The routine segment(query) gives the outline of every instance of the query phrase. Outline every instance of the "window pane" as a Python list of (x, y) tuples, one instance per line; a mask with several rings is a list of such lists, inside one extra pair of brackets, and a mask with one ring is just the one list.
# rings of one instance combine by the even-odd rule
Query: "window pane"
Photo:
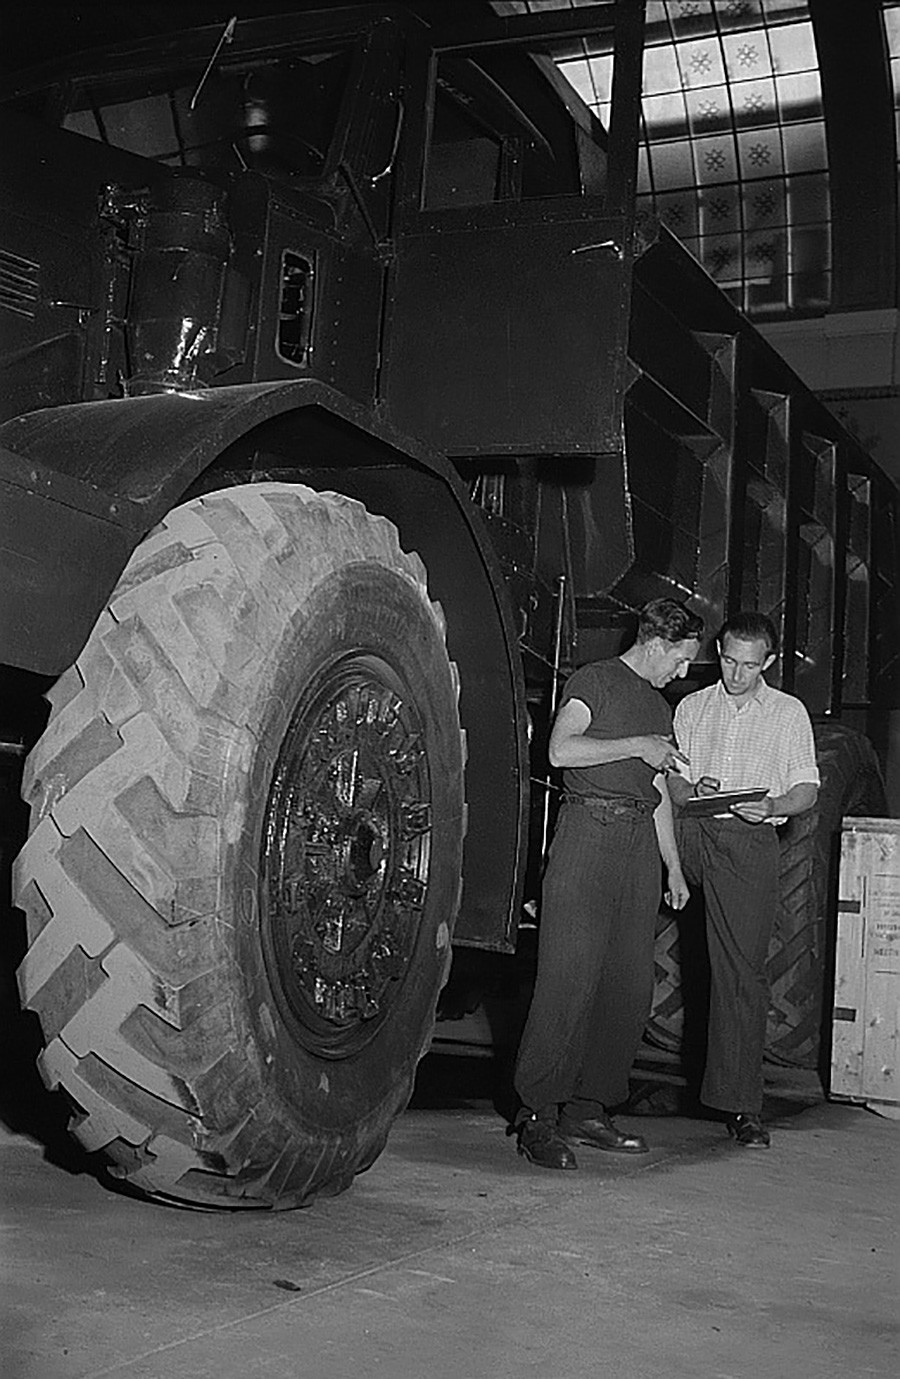
[(758, 27), (762, 16), (762, 7), (761, 0), (733, 0), (732, 4), (726, 1), (725, 5), (718, 5), (717, 14), (720, 28), (725, 31), (731, 28), (737, 28)]
[(656, 211), (663, 223), (680, 239), (696, 236), (698, 231), (697, 218), (697, 198), (691, 191), (677, 195), (662, 195), (657, 198)]
[(675, 94), (644, 97), (642, 104), (644, 117), (650, 137), (663, 139), (684, 138), (687, 133), (687, 126), (684, 97), (680, 91)]
[(562, 62), (558, 65), (561, 72), (588, 105), (598, 102), (599, 97), (591, 77), (590, 63), (585, 59)]
[(734, 143), (731, 137), (695, 140), (694, 145), (697, 173), (697, 181), (702, 184), (735, 181), (737, 177), (737, 170)]
[(715, 31), (715, 20), (711, 0), (670, 0), (667, 7), (672, 28), (677, 37), (682, 37), (686, 34), (701, 35)]
[(728, 75), (732, 82), (740, 82), (770, 75), (772, 70), (769, 49), (764, 29), (751, 32), (744, 32), (723, 37), (723, 44)]
[(821, 81), (819, 71), (780, 77), (777, 81), (778, 102), (781, 118), (785, 121), (796, 121), (818, 116), (822, 109)]
[(707, 234), (703, 242), (702, 262), (707, 271), (718, 281), (723, 280), (727, 281), (740, 280), (741, 274), (741, 240), (738, 234), (720, 236)]
[(760, 233), (751, 233), (746, 236), (744, 248), (745, 256), (745, 277), (749, 280), (773, 281), (777, 279), (783, 280), (787, 272), (787, 237), (783, 229)]
[(700, 197), (701, 227), (708, 232), (717, 233), (728, 231), (737, 232), (740, 228), (740, 203), (737, 186), (725, 186), (714, 191), (705, 191)]
[(900, 7), (884, 9), (884, 19), (889, 55), (894, 56), (900, 56)]
[(770, 79), (742, 83), (732, 91), (735, 122), (739, 128), (777, 123), (777, 112), (774, 82)]
[(158, 95), (105, 104), (99, 107), (103, 133), (99, 135), (97, 123), (92, 112), (82, 111), (71, 111), (65, 121), (65, 128), (88, 134), (95, 139), (101, 137), (114, 146), (125, 149), (146, 158), (168, 161), (178, 156), (179, 144), (173, 121), (172, 108), (168, 95)]
[(782, 172), (782, 160), (781, 143), (778, 129), (771, 129), (738, 134), (742, 175), (744, 179), (769, 178)]
[(824, 122), (819, 122), (786, 127), (783, 132), (785, 164), (788, 173), (800, 173), (808, 171), (822, 170), (827, 167), (827, 157)]
[(789, 18), (805, 18), (808, 10), (807, 0), (763, 0), (763, 11), (769, 23), (777, 22)]
[(686, 92), (686, 98), (691, 132), (695, 137), (730, 130), (731, 112), (727, 86), (720, 86)]
[(68, 112), (63, 122), (63, 128), (98, 141), (101, 137), (94, 113), (90, 110), (78, 110)]
[(796, 308), (822, 307), (828, 302), (830, 284), (829, 257), (830, 245), (826, 227), (802, 227), (795, 230), (792, 239), (791, 283), (792, 305)]
[(708, 40), (700, 43), (682, 44), (675, 48), (682, 82), (685, 87), (701, 87), (721, 85), (726, 79), (719, 43), (713, 40)]
[(780, 179), (749, 184), (744, 190), (744, 221), (748, 230), (766, 229), (775, 226), (783, 226), (787, 221), (785, 185)]
[(829, 186), (827, 174), (814, 174), (803, 177), (790, 178), (787, 185), (791, 219), (794, 224), (814, 223), (825, 224), (830, 218)]
[(641, 145), (638, 150), (638, 163), (637, 190), (638, 194), (650, 191), (651, 187), (649, 164), (649, 153), (646, 145)]
[(647, 47), (644, 54), (643, 65), (643, 91), (648, 95), (677, 91), (681, 91), (682, 84), (673, 46), (669, 45), (663, 47)]
[(701, 249), (701, 241), (697, 238), (687, 238), (682, 241), (684, 247), (696, 258), (698, 262), (702, 262)]
[(608, 104), (611, 100), (613, 61), (612, 54), (590, 58), (590, 71), (596, 92), (598, 102), (602, 104)]
[(500, 191), (500, 171), (503, 151), (500, 137), (488, 131), (471, 117), (464, 102), (441, 85), (440, 76), (435, 91), (435, 108), (427, 166), (424, 200), (425, 209), (431, 209), (488, 204), (498, 198)]
[(692, 187), (695, 182), (695, 176), (691, 144), (687, 142), (656, 144), (651, 146), (650, 155), (653, 187), (658, 191), (679, 188)]
[(779, 28), (771, 28), (769, 32), (773, 68), (780, 74), (818, 69), (818, 62), (812, 27), (810, 23), (800, 23)]

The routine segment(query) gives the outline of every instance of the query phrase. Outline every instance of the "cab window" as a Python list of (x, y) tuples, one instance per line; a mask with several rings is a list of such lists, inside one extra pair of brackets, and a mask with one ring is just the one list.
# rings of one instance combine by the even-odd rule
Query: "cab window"
[(432, 112), (421, 198), (422, 210), (436, 210), (556, 196), (601, 193), (605, 182), (605, 131), (584, 107), (573, 119), (572, 103), (582, 104), (576, 93), (564, 84), (552, 62), (540, 53), (498, 50), (477, 59), (459, 54), (442, 54), (437, 64), (432, 95)]
[(123, 80), (93, 81), (76, 87), (76, 98), (63, 121), (64, 128), (101, 142), (174, 167), (214, 168), (235, 171), (251, 168), (286, 177), (318, 177), (324, 170), (347, 83), (352, 52), (345, 50), (292, 55), (279, 61), (223, 65), (204, 75), (201, 68), (168, 75), (146, 74), (129, 84)]

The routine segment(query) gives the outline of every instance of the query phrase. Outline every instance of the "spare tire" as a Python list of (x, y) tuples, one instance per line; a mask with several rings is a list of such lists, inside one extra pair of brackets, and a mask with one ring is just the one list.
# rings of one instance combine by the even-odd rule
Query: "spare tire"
[(814, 725), (821, 784), (814, 808), (790, 819), (781, 831), (780, 896), (767, 963), (770, 993), (765, 1056), (770, 1062), (812, 1069), (819, 1066), (823, 1037), (823, 994), (833, 971), (837, 887), (841, 821), (844, 816), (884, 816), (887, 808), (884, 787), (873, 746), (865, 736), (839, 724), (827, 722)]
[(22, 1002), (40, 1017), (46, 1046), (38, 1062), (47, 1085), (63, 1088), (77, 1107), (71, 1130), (86, 1149), (103, 1151), (115, 1174), (153, 1197), (214, 1206), (295, 1206), (343, 1189), (376, 1158), (411, 1092), (416, 1065), (430, 1040), (437, 999), (447, 973), (461, 884), (464, 746), (459, 724), (457, 675), (448, 657), (442, 613), (428, 597), (423, 563), (400, 549), (395, 527), (347, 498), (288, 484), (266, 483), (211, 493), (174, 510), (135, 552), (80, 658), (52, 689), (50, 722), (27, 763), (23, 792), (31, 807), (30, 833), (15, 867), (16, 901), (26, 913), (30, 946), (18, 972)]

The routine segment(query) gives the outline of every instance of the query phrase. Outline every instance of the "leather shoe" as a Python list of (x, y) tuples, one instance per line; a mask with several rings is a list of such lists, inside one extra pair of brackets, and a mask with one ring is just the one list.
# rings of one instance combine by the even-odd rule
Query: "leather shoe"
[(762, 1124), (758, 1116), (746, 1113), (739, 1113), (727, 1116), (726, 1123), (728, 1134), (739, 1144), (745, 1147), (753, 1148), (768, 1147), (770, 1143), (770, 1137), (769, 1133)]
[(640, 1154), (649, 1152), (649, 1148), (645, 1140), (639, 1135), (626, 1133), (618, 1129), (606, 1112), (584, 1119), (579, 1122), (570, 1121), (564, 1115), (560, 1125), (561, 1132), (566, 1138), (582, 1144), (609, 1152), (628, 1154)]
[(518, 1138), (518, 1152), (529, 1161), (542, 1167), (554, 1169), (576, 1169), (578, 1165), (573, 1151), (552, 1124), (533, 1117), (521, 1122)]

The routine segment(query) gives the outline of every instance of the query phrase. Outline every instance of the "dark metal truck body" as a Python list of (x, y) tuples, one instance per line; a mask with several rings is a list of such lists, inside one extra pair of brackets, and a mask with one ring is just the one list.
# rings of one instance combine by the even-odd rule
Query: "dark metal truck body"
[[(466, 14), (465, 30), (443, 31), (401, 6), (347, 6), (150, 41), (18, 81), (6, 97), (0, 275), (4, 424), (0, 427), (4, 584), (2, 659), (13, 676), (53, 679), (51, 720), (25, 771), (32, 829), (17, 865), (16, 893), (30, 928), (19, 987), (44, 1027), (43, 1077), (76, 1102), (75, 1134), (139, 1188), (159, 1196), (224, 1205), (292, 1205), (343, 1187), (378, 1154), (427, 1044), (451, 946), (512, 952), (534, 838), (547, 830), (544, 783), (531, 824), (529, 733), (546, 720), (561, 669), (616, 648), (632, 610), (653, 595), (683, 595), (714, 625), (731, 607), (760, 607), (783, 629), (780, 680), (823, 719), (847, 719), (880, 737), (894, 703), (897, 491), (668, 233), (633, 217), (643, 7), (596, 5), (596, 29), (617, 55), (611, 129), (603, 130), (537, 49), (532, 21)], [(788, 1056), (807, 1057), (818, 1041), (818, 993), (787, 1031)], [(822, 955), (809, 949), (803, 987), (821, 987)]]

